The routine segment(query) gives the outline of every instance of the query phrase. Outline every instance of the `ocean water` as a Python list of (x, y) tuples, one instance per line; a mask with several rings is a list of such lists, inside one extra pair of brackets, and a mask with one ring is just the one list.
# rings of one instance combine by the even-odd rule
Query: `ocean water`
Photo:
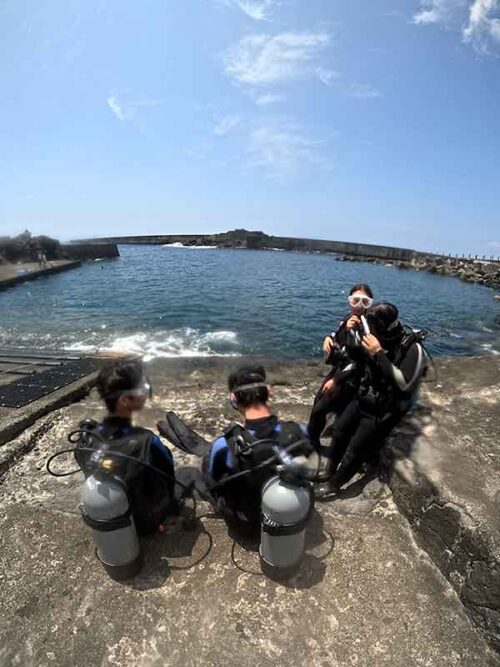
[(0, 345), (44, 349), (92, 350), (98, 348), (127, 349), (142, 352), (147, 359), (173, 356), (260, 355), (294, 359), (321, 356), (321, 343), (324, 336), (334, 329), (348, 310), (347, 297), (350, 286), (358, 281), (370, 284), (377, 300), (388, 300), (398, 305), (402, 321), (412, 326), (429, 329), (428, 348), (435, 355), (500, 353), (500, 304), (493, 302), (493, 290), (441, 276), (366, 263), (343, 263), (328, 255), (228, 249), (145, 246), (121, 246), (121, 259), (89, 263), (76, 270), (26, 283), (0, 293)]

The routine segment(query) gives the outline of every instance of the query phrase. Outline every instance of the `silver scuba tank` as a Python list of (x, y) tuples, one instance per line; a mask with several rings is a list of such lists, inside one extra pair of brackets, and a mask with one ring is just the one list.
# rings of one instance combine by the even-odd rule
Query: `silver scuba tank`
[(91, 528), (97, 555), (110, 577), (116, 580), (122, 580), (130, 578), (138, 574), (142, 566), (142, 555), (139, 541), (125, 488), (119, 481), (110, 476), (100, 479), (92, 475), (85, 480), (82, 487), (80, 511), (84, 522)]
[(302, 484), (292, 477), (284, 475), (277, 475), (269, 480), (263, 487), (261, 505), (261, 534), (260, 555), (263, 572), (272, 578), (284, 579), (293, 576), (299, 568), (304, 553), (306, 528), (313, 509), (313, 498), (309, 484)]

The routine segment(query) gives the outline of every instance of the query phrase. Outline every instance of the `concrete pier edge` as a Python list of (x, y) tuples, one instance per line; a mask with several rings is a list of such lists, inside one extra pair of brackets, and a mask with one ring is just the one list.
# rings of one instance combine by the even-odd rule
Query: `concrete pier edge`
[(6, 472), (25, 454), (29, 452), (36, 443), (36, 439), (26, 442), (16, 439), (26, 430), (39, 422), (43, 418), (59, 409), (84, 398), (90, 391), (95, 384), (97, 372), (82, 378), (23, 408), (10, 411), (6, 414), (1, 414), (0, 447), (0, 485)]
[(53, 275), (80, 267), (83, 263), (79, 260), (68, 260), (67, 262), (54, 266), (13, 276), (13, 277), (0, 280), (0, 290), (6, 288), (42, 277)]

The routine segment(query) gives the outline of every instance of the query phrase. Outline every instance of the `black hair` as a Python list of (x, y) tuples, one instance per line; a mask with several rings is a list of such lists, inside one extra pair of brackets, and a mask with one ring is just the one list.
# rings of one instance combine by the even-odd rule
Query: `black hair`
[(366, 315), (371, 332), (387, 347), (392, 347), (399, 344), (404, 334), (404, 330), (398, 319), (399, 315), (398, 309), (395, 305), (388, 302), (382, 302), (372, 306), (367, 310)]
[[(244, 366), (239, 368), (230, 374), (228, 380), (228, 387), (230, 392), (234, 393), (237, 403), (244, 408), (257, 404), (266, 404), (269, 399), (269, 392), (266, 383), (266, 373), (264, 367), (256, 365), (257, 366)], [(261, 383), (266, 386), (253, 387), (248, 389), (238, 390), (238, 387), (256, 383)]]
[(134, 389), (139, 386), (144, 376), (144, 369), (141, 360), (119, 360), (108, 363), (100, 370), (96, 383), (99, 395), (104, 402), (109, 412), (114, 412), (116, 409), (118, 398), (117, 392)]
[(373, 293), (370, 287), (366, 284), (355, 284), (351, 289), (349, 293), (349, 295), (351, 295), (358, 291), (362, 291), (363, 292), (368, 296), (373, 299)]

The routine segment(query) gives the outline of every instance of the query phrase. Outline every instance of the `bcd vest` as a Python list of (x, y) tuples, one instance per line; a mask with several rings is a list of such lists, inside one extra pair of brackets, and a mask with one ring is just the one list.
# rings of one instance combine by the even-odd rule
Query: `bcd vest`
[(222, 477), (220, 481), (236, 473), (249, 471), (249, 473), (214, 489), (213, 494), (217, 499), (222, 497), (225, 503), (232, 511), (242, 513), (251, 524), (260, 521), (261, 490), (263, 486), (275, 473), (277, 462), (275, 458), (265, 467), (257, 466), (274, 457), (276, 453), (274, 447), (278, 446), (294, 456), (309, 455), (315, 450), (301, 428), (296, 422), (279, 422), (281, 428), (277, 430), (278, 421), (270, 425), (268, 432), (259, 432), (259, 437), (253, 435), (240, 424), (234, 424), (229, 427), (224, 434), (226, 440), (233, 459), (233, 470)]
[[(153, 463), (152, 446), (153, 433), (146, 429), (135, 427), (105, 429), (103, 425), (91, 420), (87, 420), (79, 425), (83, 432), (75, 450), (75, 458), (86, 478), (93, 474), (99, 475), (95, 465), (97, 453), (108, 456), (113, 460), (112, 476), (123, 483), (126, 488), (132, 514), (139, 532), (147, 532), (155, 530), (173, 506), (174, 498), (174, 468), (166, 459)], [(151, 468), (147, 464), (153, 464), (173, 479), (169, 480)], [(124, 458), (119, 455), (125, 455), (132, 458)]]

